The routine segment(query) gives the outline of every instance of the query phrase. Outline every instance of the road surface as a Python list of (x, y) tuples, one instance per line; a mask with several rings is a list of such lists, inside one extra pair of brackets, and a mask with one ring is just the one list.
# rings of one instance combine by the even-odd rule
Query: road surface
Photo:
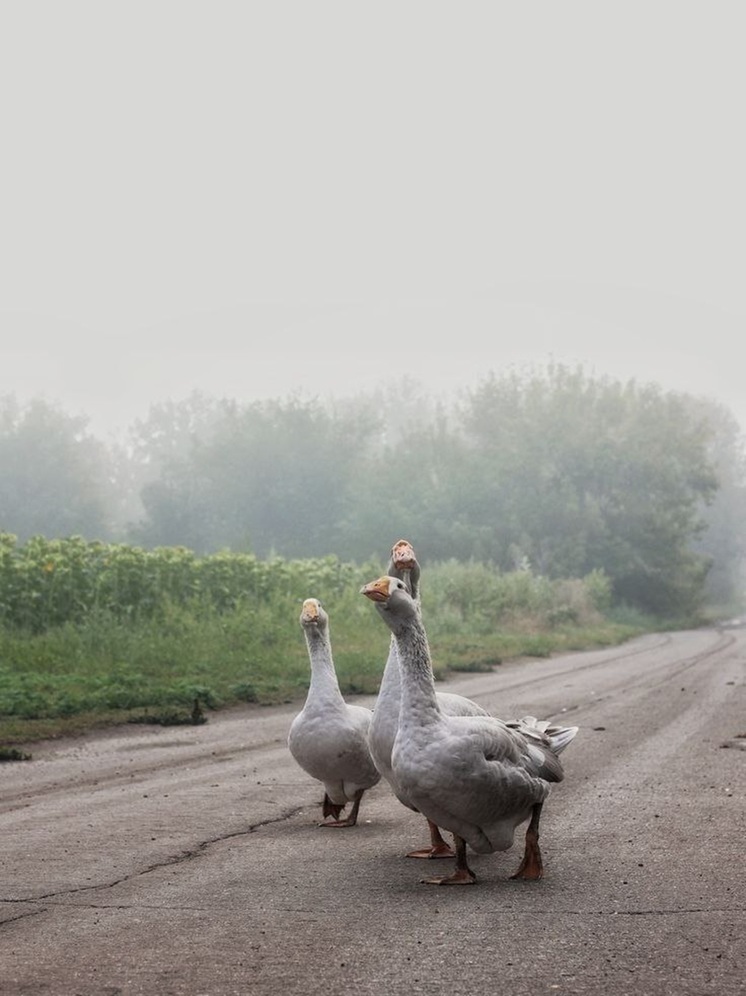
[(0, 993), (4, 996), (333, 996), (537, 994), (724, 996), (746, 992), (746, 805), (746, 632), (735, 628), (648, 635), (617, 648), (501, 665), (492, 674), (469, 675), (439, 687), (466, 693), (503, 718), (529, 713), (582, 727), (563, 757), (567, 778), (554, 788), (541, 816), (545, 879), (535, 883), (509, 880), (522, 852), (522, 829), (509, 853), (469, 857), (479, 882), (471, 887), (435, 887), (419, 883), (433, 869), (403, 855), (426, 842), (425, 821), (397, 803), (384, 783), (365, 795), (356, 829), (318, 829), (320, 788), (294, 764), (285, 744), (288, 726), (299, 706), (261, 709), (251, 705), (212, 716), (206, 726), (169, 728), (130, 726), (82, 738), (32, 745), (33, 761), (0, 765)]

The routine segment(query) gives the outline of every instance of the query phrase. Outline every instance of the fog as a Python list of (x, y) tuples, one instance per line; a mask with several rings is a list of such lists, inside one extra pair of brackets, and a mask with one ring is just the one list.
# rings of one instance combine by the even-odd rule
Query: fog
[(746, 426), (741, 364), (746, 323), (746, 150), (741, 136), (746, 69), (741, 50), (746, 14), (740, 3), (464, 3), (196, 2), (54, 3), (41, 1), (0, 10), (0, 72), (3, 140), (0, 239), (0, 395), (42, 396), (89, 417), (97, 433), (117, 432), (157, 401), (183, 398), (194, 389), (247, 401), (291, 394), (348, 396), (407, 374), (438, 394), (473, 385), (487, 372), (565, 361), (602, 376), (650, 382), (719, 400)]

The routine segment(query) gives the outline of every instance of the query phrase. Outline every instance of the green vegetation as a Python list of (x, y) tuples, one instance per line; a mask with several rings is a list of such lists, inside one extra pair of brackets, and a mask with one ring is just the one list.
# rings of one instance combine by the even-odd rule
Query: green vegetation
[[(329, 557), (321, 560), (261, 562), (246, 555), (219, 554), (200, 558), (184, 550), (164, 549), (155, 551), (85, 542), (78, 538), (56, 541), (31, 540), (22, 546), (5, 537), (0, 573), (0, 743), (12, 743), (119, 722), (202, 722), (209, 711), (237, 703), (272, 704), (302, 700), (309, 684), (308, 658), (298, 619), (303, 598), (320, 597), (330, 613), (335, 662), (344, 694), (376, 693), (387, 653), (389, 636), (369, 603), (359, 596), (360, 585), (383, 572), (384, 563), (351, 564)], [(525, 569), (504, 574), (484, 564), (448, 561), (423, 567), (423, 608), (440, 678), (449, 670), (486, 670), (506, 659), (617, 643), (645, 627), (618, 623), (606, 616), (611, 586), (599, 571), (582, 580), (549, 581)]]
[(6, 762), (32, 760), (32, 756), (30, 753), (11, 747), (0, 747), (0, 762)]
[(144, 713), (129, 716), (127, 722), (131, 724), (160, 725), (165, 726), (188, 725), (201, 725), (207, 721), (207, 717), (201, 705), (199, 697), (196, 697), (191, 711), (181, 710), (169, 710), (154, 712), (145, 711)]
[[(216, 597), (219, 580), (198, 575), (186, 561), (185, 549), (203, 557), (225, 550), (259, 558), (236, 568), (245, 575), (278, 557), (294, 561), (334, 554), (346, 562), (363, 563), (400, 534), (410, 539), (428, 563), (476, 560), (510, 573), (525, 564), (548, 579), (581, 578), (600, 570), (611, 583), (612, 599), (656, 616), (693, 615), (708, 601), (735, 602), (743, 599), (746, 556), (746, 458), (743, 435), (729, 412), (713, 402), (643, 384), (589, 376), (580, 368), (552, 365), (531, 374), (489, 374), (456, 400), (434, 402), (407, 379), (376, 392), (329, 404), (292, 398), (247, 403), (196, 396), (155, 406), (119, 443), (105, 445), (86, 432), (85, 419), (70, 416), (39, 400), (25, 405), (0, 397), (0, 528), (25, 542), (34, 537), (80, 536), (129, 545), (126, 554), (140, 560), (156, 548), (175, 550), (173, 564), (155, 561), (139, 603), (142, 608), (154, 585), (179, 584), (185, 570), (198, 597), (206, 585)], [(101, 606), (127, 605), (130, 569), (121, 550), (105, 579), (96, 575)], [(70, 614), (46, 584), (42, 589), (49, 623)], [(85, 565), (70, 564), (83, 589)], [(210, 561), (217, 575), (237, 565)], [(29, 619), (41, 620), (35, 604), (25, 604)], [(49, 581), (60, 577), (52, 555)]]
[(331, 615), (335, 657), (344, 693), (376, 692), (389, 641), (375, 612), (358, 595), (359, 586), (384, 571), (378, 556), (401, 535), (413, 542), (425, 570), (423, 606), (437, 666), (454, 670), (487, 670), (502, 660), (610, 644), (654, 627), (696, 625), (714, 603), (734, 617), (743, 611), (746, 552), (746, 458), (743, 435), (729, 413), (712, 402), (646, 385), (587, 376), (582, 370), (553, 365), (534, 374), (490, 374), (453, 404), (433, 403), (406, 379), (384, 391), (327, 405), (295, 398), (242, 404), (195, 395), (181, 402), (154, 406), (121, 443), (106, 446), (89, 435), (85, 422), (37, 399), (26, 405), (0, 398), (0, 743), (131, 720), (174, 724), (228, 704), (293, 702), (304, 697), (309, 669), (297, 615), (304, 597), (321, 597)]

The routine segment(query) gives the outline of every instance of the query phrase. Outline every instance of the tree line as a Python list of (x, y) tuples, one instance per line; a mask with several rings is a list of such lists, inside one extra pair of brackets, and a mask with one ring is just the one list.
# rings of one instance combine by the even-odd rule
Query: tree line
[(615, 600), (662, 616), (692, 612), (704, 598), (731, 603), (741, 596), (745, 545), (746, 479), (743, 435), (731, 414), (718, 403), (646, 384), (590, 376), (580, 367), (552, 366), (525, 374), (492, 374), (448, 402), (430, 397), (417, 383), (406, 379), (375, 392), (334, 402), (296, 397), (246, 403), (194, 394), (182, 401), (157, 403), (116, 442), (106, 443), (89, 433), (87, 420), (40, 399), (21, 406), (12, 396), (0, 400), (0, 530), (24, 540), (36, 535), (131, 543), (146, 548), (180, 546), (203, 555), (223, 550), (289, 558), (337, 557), (358, 563), (382, 555), (399, 535), (412, 539), (423, 561), (479, 561), (507, 571), (526, 566), (547, 578), (582, 577), (600, 570), (610, 579)]

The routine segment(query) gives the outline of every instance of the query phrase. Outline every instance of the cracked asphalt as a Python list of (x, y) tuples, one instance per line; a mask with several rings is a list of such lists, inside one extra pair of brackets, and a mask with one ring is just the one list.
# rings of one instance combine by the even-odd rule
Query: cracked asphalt
[(521, 856), (521, 831), (511, 852), (469, 858), (479, 880), (474, 887), (441, 888), (419, 884), (425, 864), (403, 856), (426, 841), (425, 821), (398, 804), (384, 784), (365, 795), (356, 829), (319, 829), (321, 791), (294, 763), (285, 744), (287, 729), (299, 706), (265, 709), (249, 706), (213, 715), (204, 726), (171, 728), (131, 726), (81, 738), (28, 745), (33, 761), (0, 765), (0, 995), (10, 996), (229, 996), (371, 994), (604, 994), (730, 996), (746, 992), (746, 804), (746, 631), (735, 629), (653, 634), (616, 648), (502, 665), (490, 674), (470, 675), (441, 686), (469, 695), (502, 717), (531, 713), (577, 724), (582, 730), (563, 756), (567, 779), (555, 787), (541, 815), (545, 878), (536, 884), (509, 880)]

